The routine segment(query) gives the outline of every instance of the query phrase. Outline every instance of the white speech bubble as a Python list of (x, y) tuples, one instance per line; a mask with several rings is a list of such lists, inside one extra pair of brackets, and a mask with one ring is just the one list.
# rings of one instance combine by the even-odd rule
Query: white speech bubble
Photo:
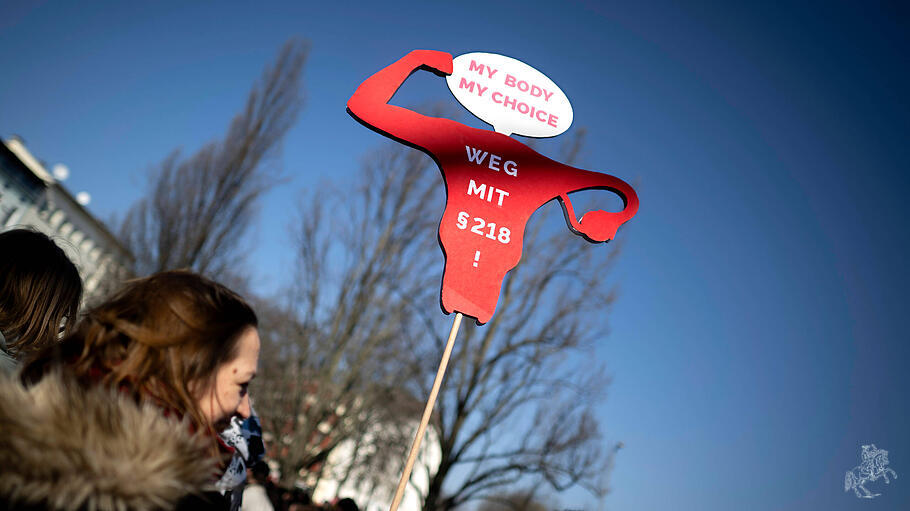
[(496, 131), (507, 135), (516, 134), (536, 138), (553, 137), (566, 131), (573, 121), (573, 110), (567, 97), (555, 83), (542, 73), (521, 61), (499, 54), (475, 52), (456, 56), (453, 61), (453, 73), (446, 78), (449, 88), (458, 101), (478, 118), (493, 126)]

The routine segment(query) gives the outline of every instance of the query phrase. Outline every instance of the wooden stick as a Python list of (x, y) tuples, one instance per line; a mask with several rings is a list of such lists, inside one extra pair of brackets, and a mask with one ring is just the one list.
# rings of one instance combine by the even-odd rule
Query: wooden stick
[(436, 376), (415, 438), (412, 444), (406, 464), (389, 511), (397, 511), (409, 479), (427, 426), (434, 407), (439, 390), (462, 319), (462, 313), (456, 313), (454, 320)]

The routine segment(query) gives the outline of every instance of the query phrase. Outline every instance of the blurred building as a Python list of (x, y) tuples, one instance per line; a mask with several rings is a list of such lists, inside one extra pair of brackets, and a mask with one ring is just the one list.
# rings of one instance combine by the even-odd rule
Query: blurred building
[(92, 215), (28, 150), (21, 139), (14, 137), (0, 143), (0, 231), (21, 227), (31, 227), (48, 235), (64, 250), (78, 268), (83, 280), (86, 301), (91, 301), (104, 292), (109, 284), (119, 282), (128, 277), (132, 261), (132, 255), (108, 229), (103, 223)]
[[(263, 440), (266, 446), (266, 457), (275, 475), (282, 479), (280, 460), (304, 453), (317, 460), (298, 471), (295, 478), (282, 478), (294, 481), (294, 487), (306, 489), (313, 501), (319, 504), (345, 498), (352, 498), (362, 511), (386, 511), (390, 508), (411, 444), (419, 426), (419, 418), (426, 404), (401, 388), (387, 388), (379, 400), (364, 401), (356, 397), (348, 406), (340, 405), (318, 416), (323, 419), (311, 430), (298, 428), (307, 421), (306, 415), (312, 415), (310, 408), (333, 392), (320, 395), (317, 384), (292, 384), (279, 392), (285, 404), (289, 394), (304, 408), (297, 417), (289, 413), (281, 417), (272, 431), (268, 431), (268, 423), (264, 422)], [(398, 511), (420, 511), (432, 477), (437, 471), (442, 459), (442, 445), (433, 424), (426, 429), (408, 485), (405, 489)], [(270, 400), (269, 394), (257, 393), (257, 407), (274, 411), (283, 406)], [(371, 417), (364, 423), (363, 413)]]
[[(312, 494), (313, 502), (329, 502), (341, 498), (352, 498), (363, 511), (384, 511), (390, 508), (409, 451), (382, 454), (383, 459), (365, 463), (372, 453), (360, 451), (371, 449), (372, 438), (383, 435), (382, 428), (400, 428), (391, 424), (374, 424), (371, 430), (363, 432), (362, 438), (343, 440), (329, 455), (322, 476), (315, 485)], [(421, 511), (424, 498), (429, 489), (430, 477), (436, 472), (442, 459), (441, 445), (435, 429), (429, 426), (420, 447), (413, 469), (399, 506), (399, 511)], [(413, 420), (405, 430), (409, 439), (415, 435), (419, 425), (419, 420)]]

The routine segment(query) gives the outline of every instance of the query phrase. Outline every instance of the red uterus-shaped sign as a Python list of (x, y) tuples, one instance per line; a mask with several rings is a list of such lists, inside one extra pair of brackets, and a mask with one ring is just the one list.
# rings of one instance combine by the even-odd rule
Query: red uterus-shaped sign
[[(567, 99), (559, 104), (553, 100), (565, 97), (555, 84), (519, 61), (492, 54), (467, 54), (456, 59), (461, 68), (453, 75), (453, 57), (445, 52), (416, 50), (365, 80), (347, 103), (349, 113), (362, 123), (394, 139), (427, 152), (438, 162), (446, 184), (447, 198), (439, 229), (439, 239), (446, 258), (440, 300), (445, 313), (458, 312), (474, 317), (480, 325), (489, 321), (494, 313), (505, 274), (520, 262), (525, 225), (534, 211), (553, 198), (561, 201), (570, 229), (593, 243), (612, 240), (620, 226), (634, 216), (638, 208), (638, 196), (628, 184), (613, 176), (572, 167), (549, 159), (507, 135), (511, 133), (550, 136), (566, 131), (573, 115)], [(459, 101), (503, 133), (478, 129), (447, 119), (430, 117), (387, 103), (410, 74), (421, 68), (443, 75), (450, 75), (449, 84)], [(620, 196), (625, 206), (621, 212), (590, 211), (578, 221), (567, 193), (588, 189), (608, 190)], [(477, 97), (469, 101), (461, 97), (470, 94)], [(474, 79), (462, 82), (466, 75)]]

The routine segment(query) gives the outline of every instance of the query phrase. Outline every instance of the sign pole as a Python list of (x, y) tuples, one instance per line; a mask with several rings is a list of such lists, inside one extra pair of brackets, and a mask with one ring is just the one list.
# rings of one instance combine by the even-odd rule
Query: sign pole
[(460, 325), (462, 318), (462, 313), (458, 312), (455, 317), (435, 379), (418, 429), (410, 450), (409, 455), (397, 488), (394, 498), (390, 507), (390, 511), (397, 511), (409, 479), (427, 426), (434, 407), (441, 384)]

